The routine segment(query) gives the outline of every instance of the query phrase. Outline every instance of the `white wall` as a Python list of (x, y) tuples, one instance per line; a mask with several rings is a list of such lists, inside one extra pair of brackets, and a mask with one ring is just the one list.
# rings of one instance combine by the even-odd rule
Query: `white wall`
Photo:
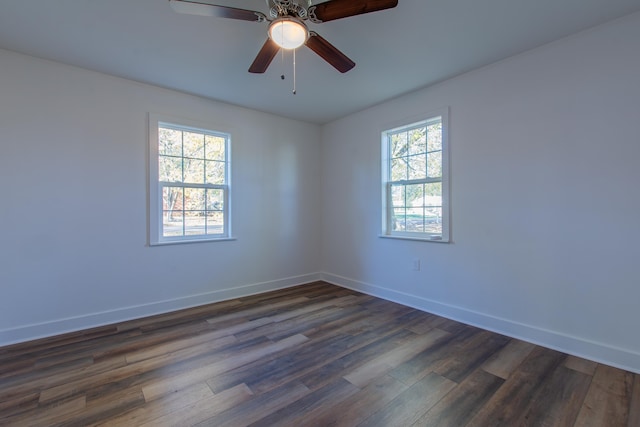
[[(638, 267), (640, 232), (640, 166), (640, 17), (639, 13), (383, 104), (322, 127), (299, 122), (0, 50), (0, 345), (311, 281), (321, 276), (329, 281), (555, 348), (640, 372), (640, 345), (636, 329), (640, 324)], [(147, 117), (149, 111), (220, 125), (233, 131), (233, 222), (236, 241), (147, 247)], [(380, 238), (380, 132), (386, 124), (445, 107), (450, 107), (452, 174), (452, 244), (413, 242)], [(422, 261), (422, 271), (410, 271), (415, 257)]]
[[(11, 343), (261, 291), (312, 281), (319, 277), (318, 214), (320, 128), (316, 125), (303, 123), (5, 51), (0, 51), (0, 298), (0, 346)], [(147, 112), (160, 113), (218, 125), (232, 131), (232, 213), (235, 241), (147, 247)]]
[[(388, 102), (331, 123), (323, 128), (323, 268), (329, 281), (607, 363), (640, 372), (640, 342), (637, 329), (640, 324), (640, 249), (640, 14), (636, 14)], [(380, 131), (387, 124), (446, 106), (450, 107), (452, 240), (450, 244), (380, 239)], [(422, 260), (422, 271), (410, 271), (414, 257)]]

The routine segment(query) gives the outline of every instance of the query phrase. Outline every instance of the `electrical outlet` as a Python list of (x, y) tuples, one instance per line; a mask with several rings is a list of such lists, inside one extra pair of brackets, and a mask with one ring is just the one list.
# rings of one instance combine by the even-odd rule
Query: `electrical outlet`
[(413, 259), (412, 270), (415, 271), (420, 271), (420, 259)]

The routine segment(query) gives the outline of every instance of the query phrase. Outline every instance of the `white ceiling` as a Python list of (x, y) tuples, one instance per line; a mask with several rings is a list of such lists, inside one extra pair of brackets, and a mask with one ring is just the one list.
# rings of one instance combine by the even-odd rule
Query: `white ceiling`
[[(309, 26), (356, 62), (356, 68), (342, 75), (307, 48), (299, 49), (297, 55), (297, 95), (292, 94), (292, 58), (277, 56), (265, 74), (251, 74), (246, 71), (266, 39), (267, 24), (174, 13), (167, 0), (0, 0), (0, 47), (81, 67), (310, 122), (324, 123), (396, 96), (415, 90), (633, 12), (640, 11), (640, 0), (400, 0), (397, 8)], [(265, 0), (198, 0), (217, 4), (267, 12)]]

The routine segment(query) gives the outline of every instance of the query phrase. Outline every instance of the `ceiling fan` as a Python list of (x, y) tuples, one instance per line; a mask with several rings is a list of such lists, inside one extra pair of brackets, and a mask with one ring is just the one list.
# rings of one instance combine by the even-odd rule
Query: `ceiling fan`
[[(315, 32), (308, 29), (305, 21), (320, 23), (396, 7), (399, 0), (330, 0), (313, 6), (310, 0), (266, 0), (269, 7), (269, 16), (261, 12), (187, 0), (169, 0), (170, 4), (176, 12), (190, 14), (259, 22), (269, 22), (268, 37), (249, 69), (249, 73), (264, 73), (280, 49), (293, 49), (305, 45), (343, 74), (354, 67), (355, 63), (339, 50)], [(306, 7), (298, 2), (306, 3)]]

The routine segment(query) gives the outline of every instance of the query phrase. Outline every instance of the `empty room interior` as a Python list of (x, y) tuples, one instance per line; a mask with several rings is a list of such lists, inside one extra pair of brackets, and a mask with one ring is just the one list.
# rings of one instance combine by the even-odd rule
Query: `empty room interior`
[(0, 0), (0, 258), (0, 426), (166, 425), (185, 426), (640, 426), (640, 55), (640, 0), (375, 0), (143, 0), (83, 1)]

